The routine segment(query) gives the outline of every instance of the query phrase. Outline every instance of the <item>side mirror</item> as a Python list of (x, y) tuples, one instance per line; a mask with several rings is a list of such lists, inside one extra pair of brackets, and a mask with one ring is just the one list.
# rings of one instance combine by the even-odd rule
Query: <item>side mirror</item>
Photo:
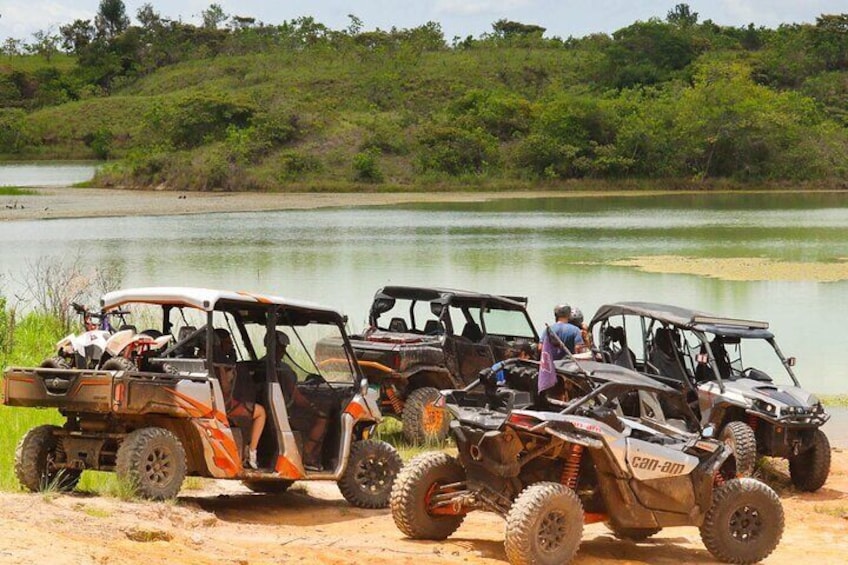
[(716, 429), (714, 424), (709, 424), (704, 427), (701, 434), (703, 438), (707, 439), (711, 439), (715, 438)]
[(789, 357), (787, 360), (787, 365), (790, 367), (794, 367), (796, 364), (796, 357), (792, 356), (794, 357)]
[(360, 393), (364, 398), (367, 394), (369, 389), (369, 383), (367, 378), (363, 378), (360, 384)]

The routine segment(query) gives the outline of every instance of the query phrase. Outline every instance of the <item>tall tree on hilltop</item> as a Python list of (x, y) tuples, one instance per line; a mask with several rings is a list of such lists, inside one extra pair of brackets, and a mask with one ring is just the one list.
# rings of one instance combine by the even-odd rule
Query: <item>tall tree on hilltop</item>
[(95, 20), (95, 26), (97, 31), (98, 37), (108, 40), (113, 39), (125, 31), (129, 26), (130, 20), (126, 13), (126, 8), (123, 0), (101, 0)]
[(689, 5), (684, 3), (680, 3), (667, 13), (666, 21), (671, 24), (681, 28), (686, 28), (691, 27), (697, 24), (699, 15), (697, 12), (692, 12)]

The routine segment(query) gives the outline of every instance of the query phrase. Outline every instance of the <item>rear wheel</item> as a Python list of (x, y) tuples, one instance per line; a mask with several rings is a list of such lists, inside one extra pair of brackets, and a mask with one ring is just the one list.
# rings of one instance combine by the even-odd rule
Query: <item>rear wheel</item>
[(506, 531), (505, 548), (509, 562), (513, 565), (563, 565), (571, 562), (578, 550), (582, 535), (584, 518), (582, 505), (575, 492), (562, 484), (550, 482), (541, 482), (526, 487), (515, 500), (506, 517)]
[(729, 480), (714, 491), (712, 503), (700, 528), (700, 532), (703, 543), (712, 555), (724, 562), (742, 564), (757, 563), (772, 553), (780, 541), (784, 527), (784, 516), (781, 503), (776, 493), (762, 482), (749, 478)]
[(741, 476), (751, 476), (757, 459), (757, 450), (756, 437), (754, 431), (748, 424), (738, 421), (732, 421), (727, 424), (722, 431), (719, 439), (727, 445), (733, 452), (735, 457), (737, 474)]
[(790, 475), (794, 486), (800, 490), (811, 492), (817, 490), (823, 486), (829, 474), (831, 459), (830, 445), (826, 435), (818, 428), (814, 433), (811, 445), (807, 450), (794, 457), (790, 458), (789, 463)]
[(243, 480), (242, 484), (253, 492), (272, 494), (278, 494), (286, 492), (293, 483), (295, 481), (285, 480), (276, 480), (256, 479), (254, 480)]
[(445, 453), (439, 452), (430, 452), (419, 455), (406, 464), (396, 479), (391, 495), (391, 508), (393, 520), (400, 531), (407, 536), (414, 539), (441, 540), (445, 539), (458, 529), (465, 517), (461, 514), (434, 514), (429, 511), (430, 499), (432, 494), (438, 487), (465, 481), (465, 472), (456, 459)]
[(184, 449), (178, 438), (171, 432), (163, 428), (149, 427), (133, 431), (123, 440), (117, 452), (116, 471), (119, 479), (127, 482), (140, 497), (156, 500), (162, 500), (175, 497), (178, 493), (186, 474), (186, 458)]
[(63, 492), (72, 491), (79, 482), (81, 474), (80, 470), (57, 468), (55, 462), (59, 441), (55, 434), (61, 428), (51, 425), (43, 425), (32, 429), (26, 433), (17, 446), (15, 456), (15, 473), (21, 485), (26, 489), (32, 492), (51, 490)]
[(402, 465), (401, 459), (395, 448), (385, 442), (373, 440), (361, 440), (353, 443), (347, 467), (342, 477), (337, 483), (342, 494), (346, 500), (355, 506), (362, 508), (384, 508), (388, 506), (393, 483)]
[(39, 366), (43, 368), (62, 369), (72, 369), (71, 364), (64, 358), (59, 356), (55, 356), (44, 360)]
[(445, 409), (437, 407), (433, 404), (441, 397), (439, 391), (432, 387), (424, 387), (413, 390), (406, 398), (401, 417), (403, 424), (403, 436), (409, 442), (415, 444), (425, 444), (429, 442), (441, 442), (447, 437), (449, 426), (449, 414)]
[(132, 360), (120, 356), (113, 357), (104, 362), (101, 368), (102, 370), (111, 371), (121, 371), (134, 372), (138, 370), (136, 365)]

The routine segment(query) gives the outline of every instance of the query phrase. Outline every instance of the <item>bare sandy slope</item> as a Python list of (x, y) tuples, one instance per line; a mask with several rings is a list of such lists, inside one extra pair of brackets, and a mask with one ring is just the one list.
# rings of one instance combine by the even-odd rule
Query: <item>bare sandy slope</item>
[[(251, 495), (235, 483), (210, 481), (204, 490), (183, 492), (177, 503), (133, 503), (82, 495), (0, 494), (0, 564), (50, 563), (55, 564), (213, 564), (315, 563), (332, 564), (504, 564), (503, 523), (495, 514), (473, 513), (455, 535), (444, 542), (416, 542), (404, 538), (395, 527), (388, 511), (368, 511), (351, 508), (341, 497), (333, 484), (315, 482), (282, 495)], [(831, 478), (825, 488), (814, 494), (783, 493), (782, 498), (786, 514), (786, 528), (782, 543), (766, 563), (780, 565), (845, 563), (848, 558), (848, 452), (835, 452)], [(715, 562), (701, 544), (697, 528), (670, 528), (644, 543), (621, 542), (611, 537), (602, 525), (587, 526), (576, 564), (694, 564)]]

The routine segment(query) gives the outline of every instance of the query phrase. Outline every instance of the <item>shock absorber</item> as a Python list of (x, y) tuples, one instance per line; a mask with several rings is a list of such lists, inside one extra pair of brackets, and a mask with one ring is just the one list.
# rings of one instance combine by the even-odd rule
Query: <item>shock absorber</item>
[(584, 449), (583, 445), (575, 444), (570, 444), (566, 452), (566, 456), (560, 480), (561, 484), (566, 486), (573, 490), (576, 489), (579, 473), (580, 465)]
[(389, 385), (385, 387), (386, 395), (393, 408), (394, 412), (399, 415), (401, 414), (403, 410), (404, 404), (403, 400), (397, 395), (394, 385)]

